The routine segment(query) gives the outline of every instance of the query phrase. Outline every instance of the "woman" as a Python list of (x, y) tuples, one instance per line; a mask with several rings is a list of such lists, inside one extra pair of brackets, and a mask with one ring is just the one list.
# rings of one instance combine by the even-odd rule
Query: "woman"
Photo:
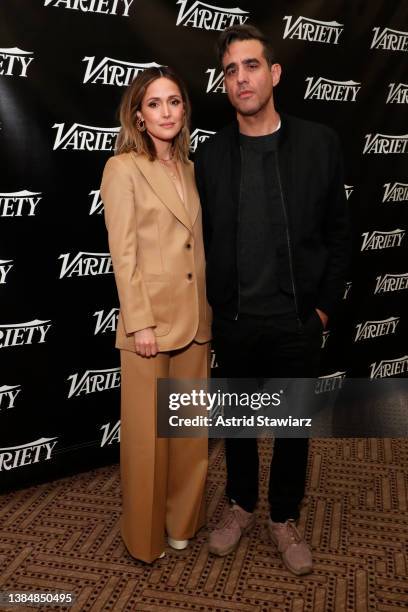
[(171, 69), (163, 67), (148, 69), (139, 75), (125, 92), (120, 108), (121, 129), (117, 141), (116, 155), (107, 161), (101, 187), (115, 277), (120, 303), (116, 345), (121, 351), (122, 386), (121, 391), (121, 472), (123, 496), (122, 535), (129, 552), (137, 559), (150, 562), (163, 555), (166, 532), (172, 548), (183, 549), (205, 521), (203, 499), (207, 467), (207, 440), (203, 438), (189, 439), (165, 439), (156, 437), (156, 378), (207, 378), (209, 365), (210, 313), (205, 294), (205, 269), (200, 205), (194, 179), (193, 164), (188, 160), (190, 105), (184, 85)]

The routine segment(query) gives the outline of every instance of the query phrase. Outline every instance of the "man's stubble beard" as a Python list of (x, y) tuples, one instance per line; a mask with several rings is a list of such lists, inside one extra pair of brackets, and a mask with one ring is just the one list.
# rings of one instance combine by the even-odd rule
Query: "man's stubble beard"
[(248, 117), (253, 116), (257, 114), (261, 111), (265, 109), (272, 101), (273, 98), (272, 93), (270, 96), (263, 101), (262, 101), (254, 108), (246, 110), (245, 108), (241, 109), (239, 105), (235, 105), (230, 101), (236, 112), (245, 117), (247, 116)]

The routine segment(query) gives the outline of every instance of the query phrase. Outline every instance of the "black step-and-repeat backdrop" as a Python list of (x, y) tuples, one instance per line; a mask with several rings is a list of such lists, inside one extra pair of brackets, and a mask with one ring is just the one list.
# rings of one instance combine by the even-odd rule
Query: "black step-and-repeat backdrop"
[(346, 375), (379, 378), (407, 375), (408, 365), (407, 330), (408, 267), (406, 225), (408, 201), (408, 76), (406, 71), (408, 44), (408, 4), (396, 1), (292, 0), (219, 2), (186, 0), (3, 0), (0, 7), (0, 228), (0, 488), (4, 490), (117, 460), (120, 435), (119, 406), (120, 369), (118, 352), (113, 348), (118, 306), (99, 191), (102, 168), (112, 153), (118, 128), (116, 111), (124, 87), (141, 71), (152, 65), (171, 65), (184, 76), (190, 91), (194, 110), (191, 137), (191, 153), (233, 117), (213, 48), (219, 31), (232, 24), (252, 22), (271, 36), (284, 73), (276, 93), (278, 109), (333, 126), (340, 136), (344, 148), (346, 192), (353, 222), (354, 261), (340, 315), (324, 334), (322, 376), (338, 379)]

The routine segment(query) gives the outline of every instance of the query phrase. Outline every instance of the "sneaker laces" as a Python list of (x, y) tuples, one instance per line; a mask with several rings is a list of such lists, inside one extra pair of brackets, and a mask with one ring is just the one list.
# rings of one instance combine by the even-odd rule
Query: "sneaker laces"
[(234, 522), (237, 521), (237, 516), (236, 518), (235, 512), (233, 508), (230, 508), (228, 511), (221, 520), (216, 529), (217, 531), (223, 529), (227, 528), (227, 529), (231, 528)]
[(288, 530), (288, 534), (291, 540), (296, 543), (300, 543), (303, 539), (298, 530), (293, 519), (289, 519), (286, 523)]
[(228, 511), (221, 520), (219, 524), (216, 529), (217, 531), (221, 529), (231, 529), (234, 523), (236, 522), (242, 530), (242, 527), (239, 518), (239, 510), (231, 506)]

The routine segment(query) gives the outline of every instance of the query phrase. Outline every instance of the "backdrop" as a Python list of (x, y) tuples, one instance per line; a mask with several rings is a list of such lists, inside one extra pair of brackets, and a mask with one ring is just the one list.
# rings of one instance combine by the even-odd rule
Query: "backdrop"
[(233, 118), (213, 48), (219, 31), (232, 24), (252, 22), (271, 36), (284, 74), (276, 91), (277, 109), (330, 125), (339, 133), (344, 151), (347, 196), (353, 222), (354, 261), (340, 316), (324, 335), (322, 376), (340, 378), (346, 375), (376, 378), (406, 375), (408, 369), (407, 324), (408, 266), (405, 229), (408, 195), (407, 162), (408, 145), (407, 122), (408, 89), (406, 67), (408, 44), (408, 4), (392, 0), (348, 1), (332, 0), (244, 1), (215, 3), (185, 0), (2, 0), (0, 10), (0, 153), (1, 157), (0, 202), (1, 231), (0, 254), (0, 489), (15, 487), (118, 460), (120, 354), (113, 348), (118, 305), (99, 192), (102, 169), (113, 149), (118, 127), (116, 112), (124, 87), (148, 65), (169, 64), (184, 76), (191, 94), (193, 111), (191, 146), (192, 156), (202, 142)]

